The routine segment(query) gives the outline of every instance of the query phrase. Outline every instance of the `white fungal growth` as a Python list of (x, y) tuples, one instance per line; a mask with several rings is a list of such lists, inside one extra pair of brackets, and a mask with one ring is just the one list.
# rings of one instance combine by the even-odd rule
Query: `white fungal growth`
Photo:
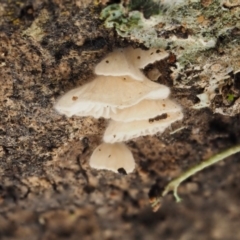
[(167, 98), (170, 93), (169, 88), (163, 85), (150, 81), (146, 78), (142, 82), (133, 80), (131, 77), (127, 76), (118, 77), (108, 76), (98, 76), (92, 81), (82, 86), (75, 89), (71, 90), (61, 97), (55, 105), (55, 109), (62, 114), (64, 114), (69, 117), (74, 115), (81, 116), (92, 116), (96, 118), (102, 117), (109, 118), (112, 113), (116, 112), (117, 107), (118, 108), (122, 109), (136, 104), (144, 99), (162, 99)]
[(90, 159), (89, 163), (92, 168), (99, 169), (112, 170), (110, 171), (118, 172), (118, 168), (119, 169), (123, 168), (127, 173), (129, 173), (133, 171), (135, 167), (135, 162), (133, 156), (131, 152), (124, 143), (117, 143), (111, 144), (107, 143), (103, 143), (97, 147), (94, 151), (90, 158)]
[(127, 141), (131, 139), (136, 138), (140, 136), (151, 135), (153, 135), (159, 132), (161, 133), (162, 132), (174, 122), (182, 119), (184, 117), (183, 116), (182, 112), (177, 112), (175, 113), (169, 113), (162, 115), (156, 117), (151, 119), (145, 120), (126, 122), (120, 122), (111, 120), (104, 134), (103, 138), (104, 142), (111, 143)]
[(117, 49), (112, 52), (105, 57), (95, 68), (95, 72), (97, 75), (112, 76), (122, 76), (126, 75), (130, 77), (135, 80), (142, 81), (146, 78), (145, 77), (141, 70), (139, 70), (143, 68), (149, 64), (158, 61), (167, 57), (168, 53), (162, 50), (153, 49), (145, 51), (139, 48), (135, 49), (130, 47), (123, 49)]
[(120, 142), (126, 141), (140, 136), (156, 134), (158, 132), (162, 132), (174, 122), (183, 118), (182, 110), (180, 106), (168, 98), (171, 90), (166, 86), (151, 81), (144, 76), (141, 69), (149, 64), (167, 57), (169, 54), (164, 51), (150, 49), (146, 51), (130, 47), (123, 49), (118, 49), (111, 53), (98, 64), (95, 69), (95, 73), (99, 75), (95, 77), (92, 81), (84, 85), (71, 90), (57, 100), (55, 108), (59, 113), (64, 114), (69, 117), (74, 116), (92, 116), (96, 118), (104, 117), (105, 118), (111, 118), (109, 125), (106, 130), (103, 137), (104, 142), (95, 149), (90, 159), (90, 167), (98, 169), (106, 169), (116, 172), (123, 168), (128, 174), (134, 170), (135, 164), (132, 154), (125, 144)]
[(127, 108), (117, 110), (116, 113), (111, 113), (110, 118), (116, 121), (124, 122), (128, 122), (141, 120), (145, 120), (150, 119), (163, 114), (166, 113), (176, 112), (180, 112), (181, 111), (181, 107), (173, 101), (167, 98), (168, 99), (150, 100), (144, 100), (135, 105), (132, 106)]
[(128, 61), (127, 57), (124, 52), (123, 49), (118, 49), (111, 53), (98, 64), (95, 68), (95, 74), (99, 75), (110, 76), (120, 76), (127, 75), (131, 77), (136, 80), (142, 81), (145, 77), (143, 73), (141, 72), (139, 68), (134, 67), (132, 63)]
[(134, 66), (134, 67), (142, 69), (148, 65), (157, 61), (159, 61), (168, 57), (169, 55), (166, 51), (158, 49), (155, 49), (143, 50), (139, 48), (133, 49), (135, 48), (129, 47), (124, 49), (124, 52), (127, 57), (129, 62), (131, 62)]

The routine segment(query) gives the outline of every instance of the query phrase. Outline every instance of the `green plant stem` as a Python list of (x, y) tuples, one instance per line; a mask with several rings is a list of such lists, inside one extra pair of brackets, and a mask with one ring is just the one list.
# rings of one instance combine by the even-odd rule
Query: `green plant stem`
[(160, 199), (166, 195), (171, 191), (173, 191), (173, 194), (177, 202), (180, 202), (181, 200), (177, 193), (177, 190), (180, 184), (188, 178), (193, 175), (207, 167), (208, 167), (240, 151), (240, 145), (235, 145), (237, 146), (232, 147), (217, 154), (202, 162), (201, 163), (194, 166), (188, 170), (184, 172), (178, 177), (174, 179), (167, 185), (162, 193), (161, 197), (158, 199), (153, 203), (152, 202), (152, 207), (154, 207), (158, 202), (159, 204)]

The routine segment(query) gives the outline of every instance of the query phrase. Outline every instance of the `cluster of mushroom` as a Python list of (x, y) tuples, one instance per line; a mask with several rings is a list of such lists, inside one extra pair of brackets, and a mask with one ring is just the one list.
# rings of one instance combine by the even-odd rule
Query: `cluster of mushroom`
[(167, 57), (168, 55), (165, 51), (155, 50), (145, 50), (130, 47), (122, 49), (117, 49), (108, 55), (95, 68), (95, 74), (97, 75), (94, 80), (82, 86), (68, 92), (57, 101), (55, 108), (59, 113), (64, 114), (69, 117), (74, 116), (92, 116), (96, 118), (102, 117), (110, 120), (103, 137), (103, 143), (95, 149), (90, 159), (90, 166), (99, 169), (107, 169), (116, 172), (123, 168), (127, 173), (134, 171), (135, 166), (134, 159), (131, 152), (123, 142), (140, 136), (156, 134), (158, 132), (162, 132), (174, 122), (183, 118), (182, 110), (180, 106), (173, 101), (169, 99), (170, 90), (167, 86), (153, 82), (147, 78), (140, 69), (142, 69), (149, 64)]

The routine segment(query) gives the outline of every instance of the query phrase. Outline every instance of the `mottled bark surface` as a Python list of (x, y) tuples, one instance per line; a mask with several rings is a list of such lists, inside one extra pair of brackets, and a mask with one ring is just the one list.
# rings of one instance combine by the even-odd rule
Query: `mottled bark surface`
[[(172, 89), (172, 96), (183, 106), (185, 117), (183, 122), (175, 124), (162, 135), (142, 137), (127, 143), (133, 152), (137, 165), (135, 172), (126, 176), (106, 171), (99, 171), (91, 169), (88, 164), (89, 156), (100, 142), (106, 123), (104, 119), (82, 118), (75, 117), (67, 118), (54, 112), (53, 105), (57, 98), (69, 89), (83, 84), (92, 79), (94, 66), (105, 54), (117, 46), (126, 46), (130, 44), (116, 36), (113, 30), (106, 30), (98, 18), (100, 11), (86, 1), (65, 1), (61, 0), (45, 1), (11, 1), (1, 0), (0, 11), (0, 74), (1, 78), (0, 99), (0, 214), (0, 239), (139, 239), (196, 240), (209, 239), (240, 240), (240, 217), (239, 213), (240, 179), (239, 153), (226, 160), (199, 173), (180, 186), (179, 193), (184, 201), (177, 205), (170, 195), (166, 197), (160, 210), (156, 213), (152, 213), (148, 201), (149, 189), (156, 190), (184, 170), (220, 151), (236, 144), (240, 141), (240, 116), (230, 117), (214, 114), (209, 109), (193, 110), (189, 107), (197, 100), (196, 95), (200, 90), (193, 87), (183, 90)], [(160, 82), (172, 87), (172, 82), (170, 78), (169, 61), (165, 60), (157, 64), (159, 69), (163, 72)], [(185, 127), (175, 133), (169, 134), (180, 127)]]

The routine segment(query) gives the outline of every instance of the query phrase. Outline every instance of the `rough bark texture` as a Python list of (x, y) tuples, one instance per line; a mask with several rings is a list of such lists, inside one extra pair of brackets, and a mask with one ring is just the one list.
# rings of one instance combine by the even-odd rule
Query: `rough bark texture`
[[(101, 137), (107, 122), (101, 119), (71, 117), (67, 118), (59, 115), (53, 110), (53, 104), (58, 97), (71, 88), (81, 85), (92, 79), (94, 66), (103, 56), (114, 48), (131, 44), (115, 35), (113, 30), (106, 30), (98, 18), (99, 10), (89, 1), (66, 1), (62, 0), (42, 1), (0, 1), (0, 74), (1, 78), (0, 99), (0, 214), (0, 235), (1, 239), (137, 239), (163, 239), (196, 240), (209, 239), (240, 240), (240, 217), (239, 213), (240, 179), (239, 153), (226, 160), (192, 177), (180, 187), (179, 193), (183, 199), (182, 203), (176, 204), (171, 196), (166, 197), (160, 210), (156, 213), (152, 213), (148, 201), (148, 194), (150, 190), (155, 193), (170, 179), (186, 169), (220, 151), (240, 142), (240, 116), (231, 117), (214, 114), (209, 109), (193, 110), (189, 107), (197, 101), (196, 94), (200, 92), (198, 88), (180, 89), (173, 88), (170, 76), (169, 61), (162, 61), (156, 65), (162, 72), (160, 82), (172, 87), (172, 96), (183, 106), (185, 117), (183, 122), (175, 124), (162, 135), (144, 137), (128, 142), (129, 148), (133, 151), (137, 166), (133, 174), (124, 175), (90, 169), (88, 160), (91, 153), (101, 141)], [(169, 133), (183, 126), (183, 129), (173, 134)]]

